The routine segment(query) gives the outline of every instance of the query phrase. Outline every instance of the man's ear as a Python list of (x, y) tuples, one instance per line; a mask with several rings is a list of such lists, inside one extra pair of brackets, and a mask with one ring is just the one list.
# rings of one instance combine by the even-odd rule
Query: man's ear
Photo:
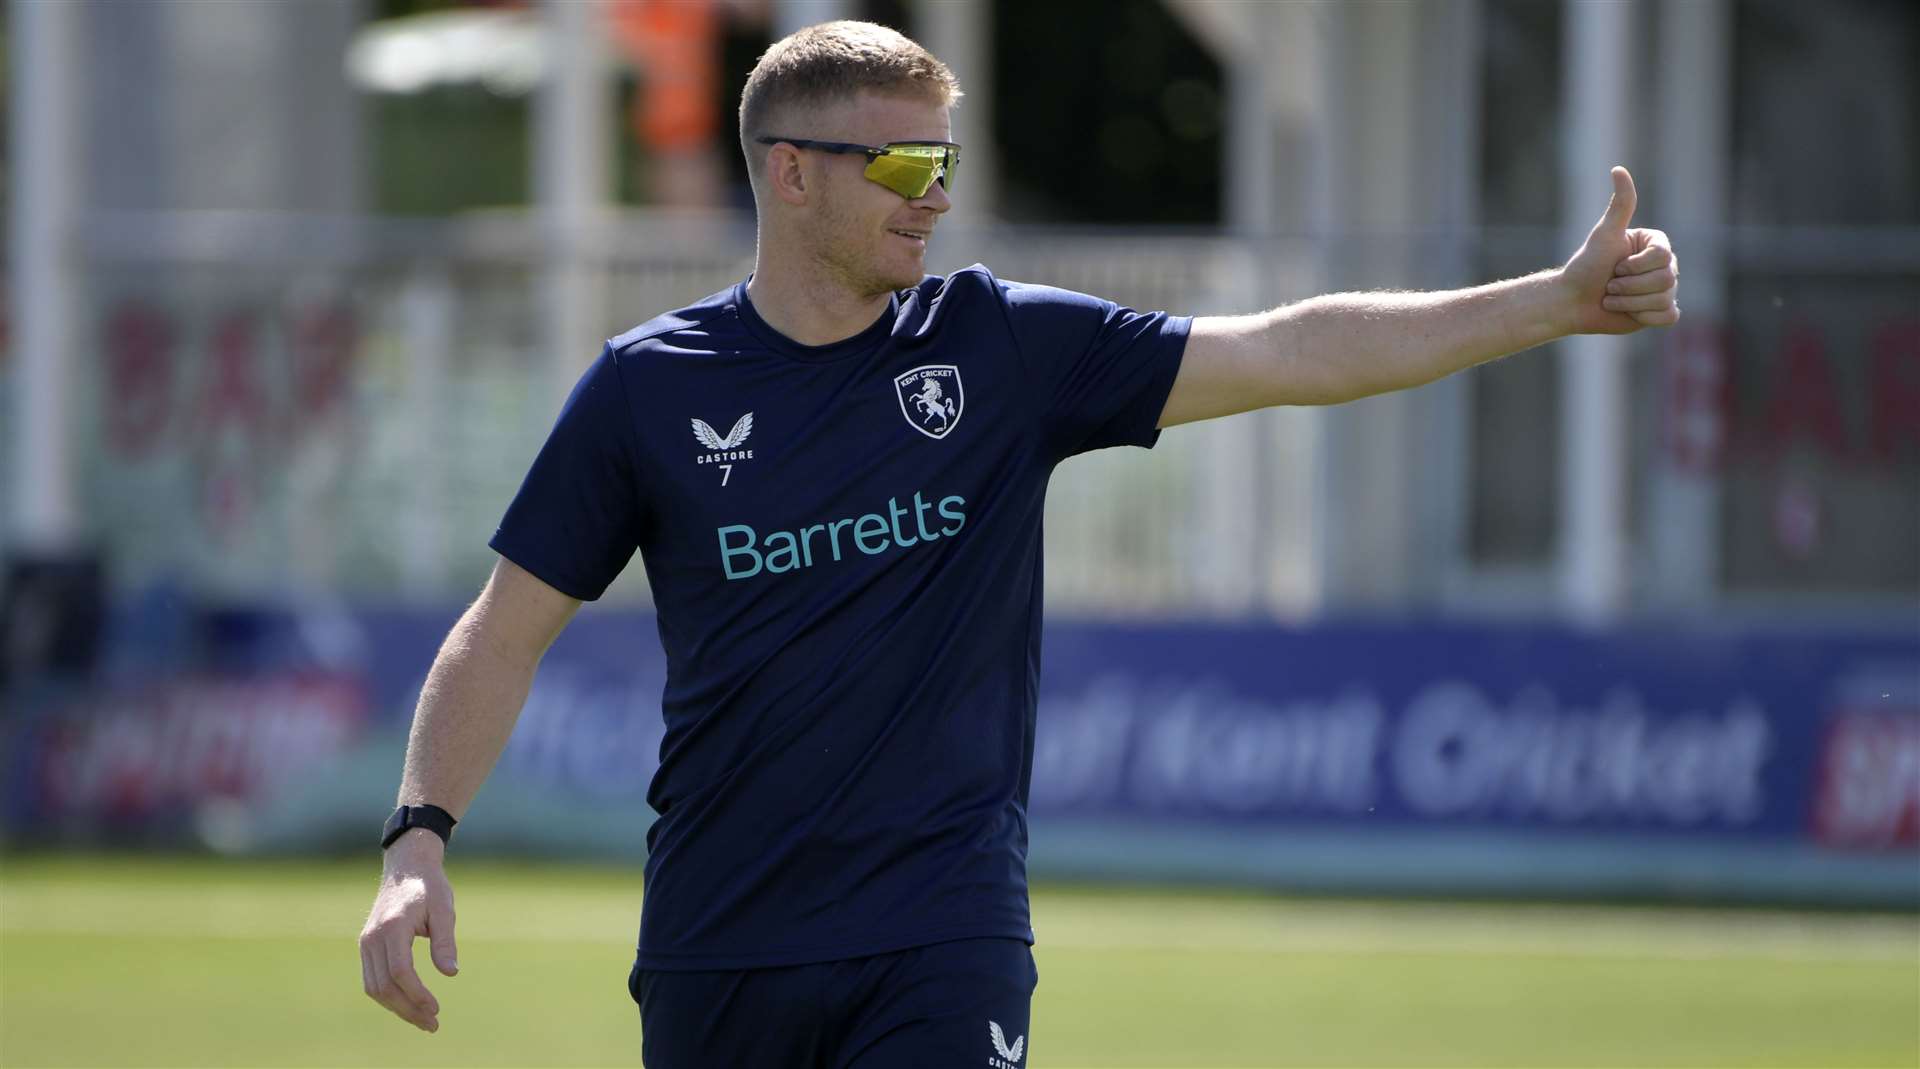
[(769, 147), (766, 162), (766, 171), (769, 187), (777, 198), (786, 203), (797, 206), (804, 205), (808, 198), (808, 179), (803, 162), (803, 155), (797, 148), (785, 143), (777, 143)]

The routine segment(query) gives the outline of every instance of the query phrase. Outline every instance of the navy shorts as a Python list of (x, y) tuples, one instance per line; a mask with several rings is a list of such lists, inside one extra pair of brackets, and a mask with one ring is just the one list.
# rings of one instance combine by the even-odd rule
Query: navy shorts
[(881, 1069), (964, 1067), (968, 1069), (1026, 1069), (1031, 996), (1039, 978), (1029, 946), (1017, 939), (984, 938), (945, 942), (871, 957), (788, 967), (719, 971), (632, 970), (628, 989), (641, 1010), (643, 1064), (648, 1069)]

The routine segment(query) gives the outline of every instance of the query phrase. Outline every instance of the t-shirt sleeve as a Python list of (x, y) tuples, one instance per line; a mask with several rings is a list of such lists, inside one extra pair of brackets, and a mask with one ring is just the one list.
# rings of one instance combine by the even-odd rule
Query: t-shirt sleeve
[(1191, 317), (1139, 312), (1107, 300), (1064, 289), (1002, 281), (1002, 287), (1015, 340), (1032, 376), (1035, 396), (1055, 460), (1118, 444), (1151, 447), (1158, 439), (1157, 423), (1177, 374), (1191, 325)]
[(636, 465), (632, 411), (611, 348), (606, 348), (575, 386), (489, 544), (497, 552), (566, 595), (588, 601), (599, 598), (631, 558), (638, 544), (644, 515)]

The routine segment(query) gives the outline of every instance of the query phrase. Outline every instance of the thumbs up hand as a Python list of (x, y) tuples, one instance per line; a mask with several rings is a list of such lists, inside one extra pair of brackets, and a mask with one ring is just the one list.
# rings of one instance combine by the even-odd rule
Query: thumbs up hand
[(1561, 284), (1574, 303), (1571, 333), (1629, 334), (1644, 327), (1672, 325), (1680, 318), (1677, 300), (1678, 263), (1667, 235), (1659, 230), (1629, 228), (1638, 198), (1631, 175), (1619, 165), (1611, 170), (1614, 193), (1606, 211), (1577, 252), (1561, 270)]

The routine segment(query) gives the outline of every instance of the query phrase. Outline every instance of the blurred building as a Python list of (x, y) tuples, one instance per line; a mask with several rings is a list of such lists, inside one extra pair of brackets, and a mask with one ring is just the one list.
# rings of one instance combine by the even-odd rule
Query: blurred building
[[(1236, 4), (1193, 0), (941, 3), (820, 0), (533, 5), (386, 0), (15, 3), (9, 5), (12, 300), (1, 384), (6, 537), (15, 552), (97, 547), (120, 595), (163, 582), (232, 602), (324, 593), (359, 599), (457, 600), (476, 587), (491, 559), (484, 543), (568, 385), (602, 337), (743, 277), (753, 253), (730, 111), (746, 68), (769, 39), (812, 20), (845, 15), (891, 20), (952, 61), (969, 93), (955, 120), (970, 156), (936, 269), (983, 260), (999, 273), (1190, 314), (1246, 311), (1335, 289), (1449, 287), (1535, 270), (1561, 260), (1605, 205), (1609, 162), (1634, 168), (1645, 222), (1672, 232), (1684, 263), (1684, 325), (1624, 342), (1584, 339), (1402, 394), (1330, 410), (1275, 411), (1172, 431), (1154, 452), (1087, 456), (1060, 472), (1049, 517), (1049, 608), (1068, 614), (1275, 616), (1390, 610), (1631, 615), (1794, 611), (1911, 617), (1920, 594), (1920, 92), (1920, 12), (1908, 5), (1757, 0)], [(613, 597), (645, 600), (637, 563)]]

